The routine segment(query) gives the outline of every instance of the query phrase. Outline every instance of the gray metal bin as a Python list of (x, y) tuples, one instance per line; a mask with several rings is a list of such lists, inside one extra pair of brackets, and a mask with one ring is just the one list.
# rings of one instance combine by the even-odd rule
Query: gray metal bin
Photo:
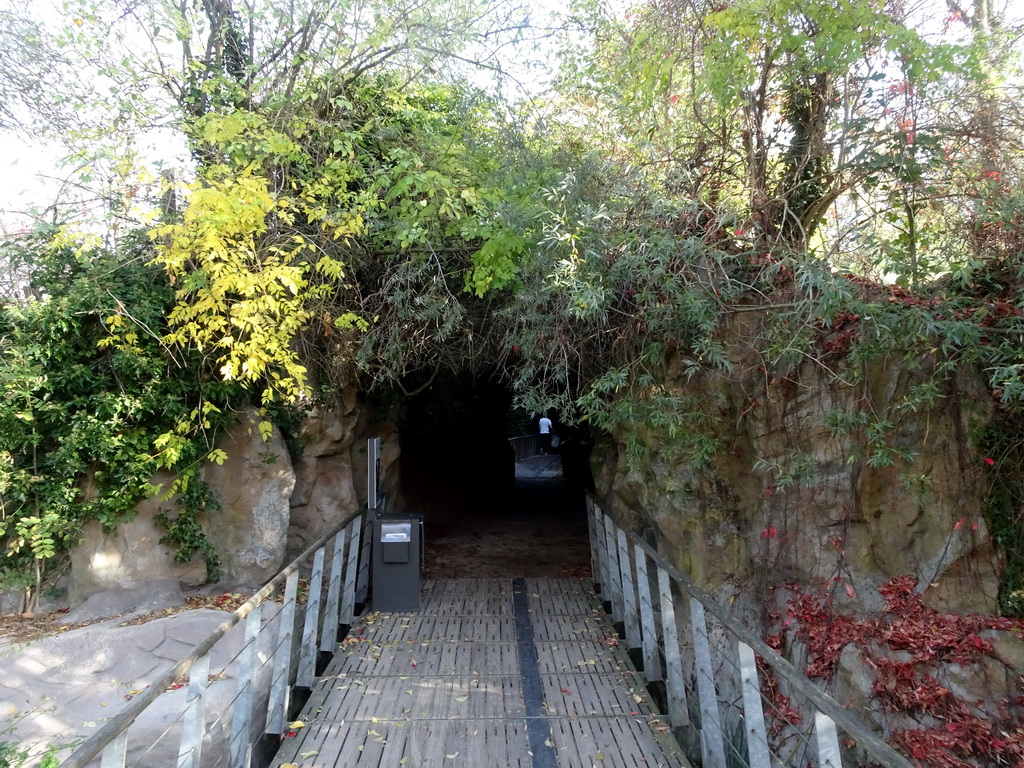
[(422, 517), (411, 515), (390, 515), (376, 519), (373, 524), (372, 578), (371, 584), (372, 594), (371, 604), (373, 610), (387, 612), (414, 612), (419, 610), (421, 585)]

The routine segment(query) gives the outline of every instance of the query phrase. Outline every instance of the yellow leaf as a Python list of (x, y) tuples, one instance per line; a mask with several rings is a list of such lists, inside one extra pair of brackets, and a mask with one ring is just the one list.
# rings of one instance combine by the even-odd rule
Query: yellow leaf
[(305, 727), (305, 723), (301, 720), (297, 720), (293, 722), (288, 726), (292, 729), (297, 729)]

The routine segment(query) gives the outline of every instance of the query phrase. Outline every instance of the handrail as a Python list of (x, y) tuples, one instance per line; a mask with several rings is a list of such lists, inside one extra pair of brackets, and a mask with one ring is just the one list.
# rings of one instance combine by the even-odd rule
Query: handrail
[(232, 613), (229, 618), (193, 647), (189, 653), (150, 684), (148, 688), (136, 696), (119, 712), (60, 763), (61, 768), (83, 768), (110, 743), (119, 736), (177, 679), (190, 670), (194, 663), (207, 654), (221, 638), (250, 614), (252, 610), (276, 592), (281, 585), (332, 538), (336, 536), (362, 514), (357, 512), (316, 541), (296, 558), (249, 599)]
[(513, 450), (516, 462), (541, 454), (541, 449), (539, 436), (535, 434), (530, 435), (524, 435), (508, 438), (508, 441)]
[[(858, 742), (869, 755), (887, 768), (915, 768), (914, 764), (869, 730), (836, 701), (815, 685), (791, 663), (731, 616), (725, 607), (692, 581), (651, 546), (623, 526), (615, 516), (607, 511), (605, 502), (589, 490), (587, 496), (592, 506), (592, 511), (603, 516), (634, 545), (634, 558), (638, 550), (653, 562), (659, 569), (676, 582), (681, 589), (715, 616), (722, 625), (757, 654), (794, 689), (815, 705), (819, 710)], [(596, 562), (600, 559), (600, 539), (592, 527), (595, 564), (594, 581), (604, 582), (603, 574), (611, 574), (608, 564)], [(612, 575), (612, 596), (629, 613), (629, 602), (623, 594), (623, 585), (632, 589), (632, 584), (616, 584)], [(607, 593), (602, 583), (602, 597)], [(646, 562), (643, 567), (646, 579)], [(623, 555), (623, 546), (618, 553)]]

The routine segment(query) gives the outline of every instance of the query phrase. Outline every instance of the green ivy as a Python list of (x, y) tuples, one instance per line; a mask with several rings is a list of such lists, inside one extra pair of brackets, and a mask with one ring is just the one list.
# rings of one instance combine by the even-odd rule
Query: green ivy
[[(48, 229), (4, 243), (3, 256), (22, 273), (41, 300), (22, 303), (8, 302), (0, 310), (0, 377), (6, 396), (0, 406), (0, 538), (5, 554), (1, 588), (24, 588), (35, 599), (41, 589), (47, 567), (76, 543), (82, 524), (93, 519), (107, 529), (132, 518), (139, 503), (154, 493), (152, 479), (159, 468), (195, 474), (224, 420), (203, 403), (219, 402), (222, 406), (240, 393), (217, 383), (203, 387), (203, 358), (170, 353), (160, 336), (174, 294), (162, 272), (149, 264), (151, 252), (145, 239), (129, 237), (114, 252), (74, 238), (61, 229)], [(186, 560), (199, 547), (215, 567), (215, 555), (193, 527), (184, 532), (203, 499), (184, 493), (186, 515), (168, 531)], [(196, 423), (196, 430), (162, 446), (160, 437), (174, 433), (181, 423)], [(196, 420), (197, 408), (207, 415)]]

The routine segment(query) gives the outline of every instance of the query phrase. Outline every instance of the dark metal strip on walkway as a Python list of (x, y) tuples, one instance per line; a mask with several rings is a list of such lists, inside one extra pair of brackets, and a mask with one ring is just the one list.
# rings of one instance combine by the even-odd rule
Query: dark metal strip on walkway
[(515, 615), (520, 678), (527, 720), (527, 727), (534, 768), (557, 768), (550, 726), (544, 719), (544, 685), (540, 675), (538, 655), (530, 613), (526, 582), (522, 579), (513, 579), (513, 602)]
[(656, 766), (683, 768), (687, 765), (625, 653), (611, 642), (612, 627), (586, 582), (569, 579), (467, 579), (426, 582), (419, 614), (367, 614), (357, 623), (320, 679), (300, 717), (305, 725), (286, 738), (272, 766), (291, 763), (307, 768), (504, 768), (572, 768)]

